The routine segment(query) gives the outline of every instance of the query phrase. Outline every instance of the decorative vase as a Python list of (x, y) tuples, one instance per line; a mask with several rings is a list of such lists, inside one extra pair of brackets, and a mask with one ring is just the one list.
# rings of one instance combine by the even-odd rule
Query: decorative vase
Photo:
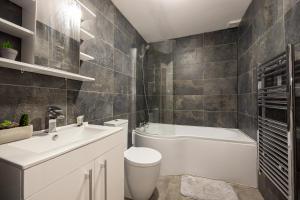
[(0, 130), (0, 144), (3, 144), (20, 140), (26, 139), (32, 137), (33, 131), (33, 126), (31, 125), (28, 126), (18, 127), (8, 129), (4, 129)]
[(10, 48), (1, 48), (0, 51), (0, 56), (7, 59), (14, 60), (15, 60), (18, 54), (18, 51), (14, 49)]

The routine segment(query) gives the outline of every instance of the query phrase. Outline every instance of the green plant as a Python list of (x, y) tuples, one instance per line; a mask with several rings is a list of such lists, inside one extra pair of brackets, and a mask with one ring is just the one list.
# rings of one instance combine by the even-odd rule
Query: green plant
[(10, 121), (9, 120), (5, 120), (1, 123), (0, 124), (0, 131), (2, 129), (6, 129), (13, 128), (18, 126), (18, 124)]
[(13, 46), (10, 42), (11, 41), (5, 41), (4, 43), (3, 41), (2, 48), (11, 48), (12, 50)]
[(29, 115), (27, 114), (22, 114), (22, 115), (20, 119), (19, 126), (28, 126), (29, 124)]
[(12, 122), (8, 120), (4, 120), (1, 124), (0, 122), (0, 127), (2, 127), (2, 128), (11, 126), (13, 123)]

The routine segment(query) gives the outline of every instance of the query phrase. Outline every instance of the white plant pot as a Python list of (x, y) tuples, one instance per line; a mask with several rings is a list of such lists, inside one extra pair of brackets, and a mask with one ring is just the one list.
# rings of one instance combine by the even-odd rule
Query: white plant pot
[(32, 125), (28, 125), (30, 126), (19, 127), (7, 129), (0, 130), (0, 144), (3, 144), (20, 140), (26, 139), (32, 137), (33, 131), (33, 127)]
[(7, 59), (14, 60), (15, 60), (18, 54), (18, 51), (14, 49), (8, 48), (1, 48), (0, 51), (0, 56)]

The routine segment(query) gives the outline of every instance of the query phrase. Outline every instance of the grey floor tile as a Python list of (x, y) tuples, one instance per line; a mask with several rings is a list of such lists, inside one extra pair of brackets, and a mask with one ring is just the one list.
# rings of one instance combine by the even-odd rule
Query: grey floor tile
[[(193, 199), (186, 197), (182, 196), (180, 193), (180, 181), (181, 177), (179, 176), (163, 176), (159, 178), (157, 185), (157, 187), (152, 196), (149, 200), (193, 200)], [(232, 185), (234, 190), (237, 194), (239, 198), (239, 200), (263, 200), (263, 198), (258, 190), (258, 189), (246, 187), (247, 186), (234, 185), (235, 184)], [(124, 200), (128, 200), (130, 199), (126, 199)]]

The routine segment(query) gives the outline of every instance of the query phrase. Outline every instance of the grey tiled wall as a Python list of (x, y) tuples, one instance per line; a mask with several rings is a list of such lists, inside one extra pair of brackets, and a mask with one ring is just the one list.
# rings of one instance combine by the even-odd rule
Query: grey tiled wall
[(244, 16), (241, 24), (239, 28), (239, 37), (238, 60), (239, 65), (238, 70), (238, 127), (248, 134), (252, 138), (256, 139), (257, 121), (256, 101), (257, 95), (256, 70), (258, 65), (263, 63), (275, 56), (284, 51), (286, 45), (284, 37), (284, 33), (283, 0), (254, 0), (250, 5)]
[[(238, 66), (238, 127), (241, 129), (251, 137), (256, 139), (257, 123), (257, 112), (256, 107), (257, 89), (256, 70), (258, 65), (265, 62), (285, 50), (287, 44), (291, 43), (295, 44), (300, 42), (299, 21), (300, 4), (293, 0), (253, 0), (242, 20), (239, 30)], [(259, 188), (265, 199), (266, 200), (281, 200), (286, 199), (281, 194), (264, 174), (259, 174)]]
[[(135, 87), (132, 87), (132, 82), (135, 82), (135, 70), (132, 66), (130, 60), (130, 48), (135, 47), (140, 48), (145, 41), (115, 7), (110, 0), (87, 0), (85, 3), (96, 12), (97, 18), (84, 23), (85, 28), (94, 34), (96, 38), (83, 43), (81, 47), (82, 51), (95, 57), (95, 60), (79, 63), (79, 44), (75, 41), (63, 52), (55, 51), (56, 55), (47, 54), (45, 51), (50, 40), (50, 47), (54, 39), (60, 39), (64, 40), (69, 39), (58, 33), (49, 34), (55, 32), (40, 22), (37, 23), (37, 35), (35, 57), (35, 63), (40, 64), (47, 65), (51, 67), (56, 67), (60, 66), (61, 69), (72, 72), (78, 72), (82, 75), (95, 77), (95, 82), (85, 82), (75, 81), (30, 73), (21, 73), (19, 71), (0, 68), (0, 121), (6, 119), (17, 120), (22, 113), (29, 113), (29, 114), (35, 130), (45, 129), (46, 123), (46, 110), (49, 105), (55, 105), (60, 107), (64, 110), (66, 119), (58, 121), (60, 125), (74, 123), (77, 115), (85, 115), (86, 121), (96, 124), (101, 124), (106, 120), (110, 120), (114, 118), (126, 118), (130, 119), (130, 128), (135, 127), (135, 113), (132, 113), (131, 108), (135, 104), (133, 96), (135, 96)], [(66, 62), (68, 65), (59, 65)], [(57, 66), (51, 61), (56, 61)], [(10, 1), (5, 0), (4, 4)]]
[(174, 123), (178, 124), (204, 126), (231, 128), (236, 128), (237, 124), (237, 61), (237, 29), (228, 29), (219, 31), (182, 38), (176, 39), (176, 44), (174, 54)]
[[(151, 44), (151, 48), (147, 55), (147, 61), (145, 65), (147, 86), (146, 86), (148, 98), (152, 115), (152, 122), (171, 123), (187, 125), (219, 127), (236, 128), (237, 126), (237, 29), (228, 29), (225, 30), (197, 35)], [(143, 108), (144, 104), (142, 90), (139, 99), (143, 103), (138, 103), (139, 107)]]

